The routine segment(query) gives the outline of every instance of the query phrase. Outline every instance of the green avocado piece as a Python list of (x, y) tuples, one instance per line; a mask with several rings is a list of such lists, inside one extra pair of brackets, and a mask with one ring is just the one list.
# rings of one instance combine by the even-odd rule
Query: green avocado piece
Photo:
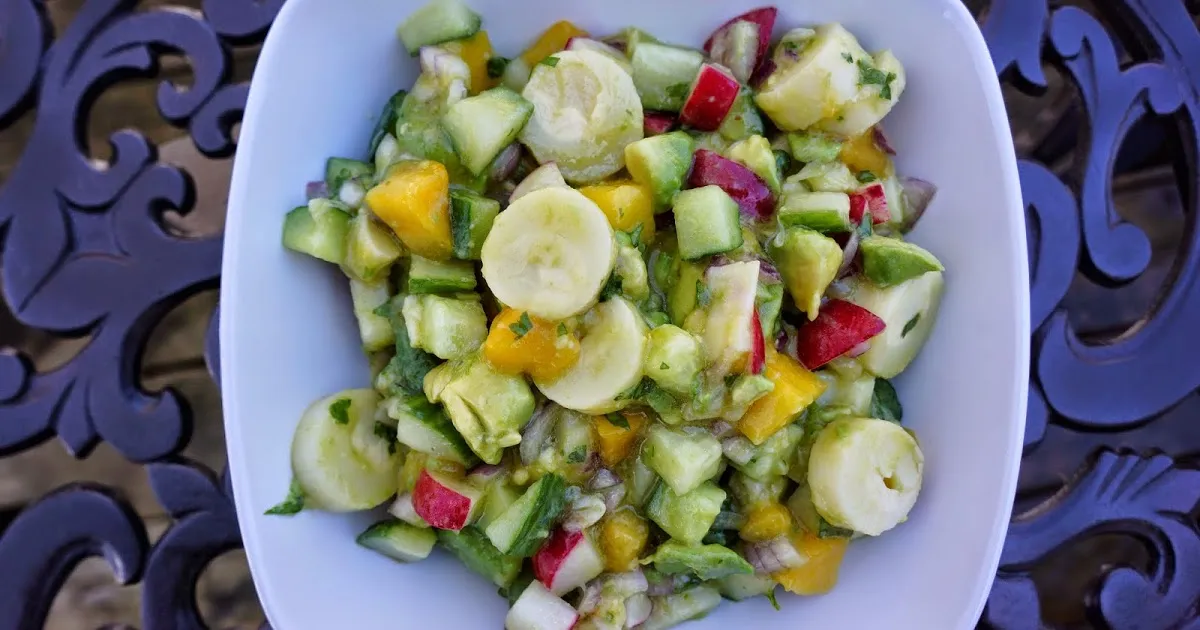
[(779, 223), (786, 227), (796, 226), (805, 227), (821, 232), (845, 232), (850, 230), (850, 197), (844, 192), (803, 192), (797, 191), (784, 194), (778, 210)]
[(735, 142), (726, 153), (726, 157), (740, 163), (748, 168), (761, 178), (768, 186), (773, 193), (779, 194), (781, 187), (781, 180), (777, 162), (769, 141), (761, 135), (753, 135), (745, 139)]
[(720, 442), (708, 432), (696, 429), (688, 432), (673, 430), (655, 423), (651, 428), (642, 448), (642, 456), (651, 469), (658, 473), (677, 495), (685, 495), (718, 474), (722, 458), (722, 450)]
[(445, 363), (429, 371), (424, 380), (424, 393), (431, 402), (443, 404), (453, 424), (471, 448), (481, 459), (490, 464), (500, 463), (504, 448), (520, 443), (520, 430), (532, 416), (536, 401), (524, 377), (503, 374), (493, 369), (475, 352), (466, 357)]
[(646, 507), (646, 514), (670, 536), (685, 543), (699, 544), (711, 527), (720, 511), (726, 496), (725, 491), (709, 480), (687, 494), (678, 495), (665, 483), (658, 484)]
[(916, 277), (932, 271), (944, 271), (944, 267), (933, 254), (915, 244), (891, 237), (873, 235), (862, 239), (859, 246), (863, 259), (864, 275), (875, 285), (886, 288), (901, 284)]
[(669, 210), (675, 196), (682, 188), (691, 164), (694, 144), (692, 139), (686, 132), (678, 131), (642, 139), (627, 145), (625, 149), (626, 167), (634, 180), (651, 190), (656, 214)]
[(791, 227), (779, 232), (769, 245), (769, 252), (781, 274), (790, 293), (798, 308), (806, 313), (810, 321), (816, 318), (823, 294), (836, 275), (843, 261), (841, 247), (831, 238), (815, 231), (800, 227)]
[(734, 551), (724, 546), (714, 544), (694, 546), (682, 544), (673, 540), (660, 545), (653, 555), (641, 561), (642, 565), (653, 563), (655, 569), (666, 574), (691, 574), (702, 580), (718, 579), (729, 575), (753, 573), (753, 567)]

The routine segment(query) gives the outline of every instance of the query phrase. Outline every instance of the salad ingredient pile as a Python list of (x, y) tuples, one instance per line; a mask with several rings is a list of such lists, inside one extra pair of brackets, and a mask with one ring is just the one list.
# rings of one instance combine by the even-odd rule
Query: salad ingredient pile
[(777, 9), (762, 7), (722, 24), (700, 49), (662, 41), (634, 27), (600, 37), (566, 21), (554, 23), (512, 60), (494, 52), (480, 16), (458, 0), (438, 0), (413, 13), (397, 30), (401, 43), (420, 63), (419, 79), (387, 101), (361, 158), (330, 157), (323, 180), (308, 184), (308, 202), (285, 216), (283, 245), (342, 268), (373, 377), (372, 386), (330, 394), (312, 404), (299, 421), (292, 444), (293, 484), (286, 500), (267, 513), (368, 510), (389, 503), (389, 516), (360, 534), (359, 544), (402, 563), (417, 562), (440, 547), (497, 587), (510, 604), (509, 630), (662, 629), (705, 615), (725, 599), (776, 598), (776, 587), (810, 597), (833, 589), (848, 545), (857, 537), (882, 535), (905, 521), (921, 491), (924, 457), (891, 381), (911, 363), (935, 328), (945, 269), (933, 254), (905, 239), (935, 195), (932, 184), (897, 173), (881, 122), (906, 90), (905, 69), (888, 50), (870, 54), (841, 24), (794, 28), (772, 44)]

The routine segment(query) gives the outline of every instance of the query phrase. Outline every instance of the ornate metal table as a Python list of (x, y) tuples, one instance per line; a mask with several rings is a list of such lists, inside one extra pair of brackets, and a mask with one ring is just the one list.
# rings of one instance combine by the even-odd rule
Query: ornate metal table
[[(1040, 0), (973, 2), (1007, 92), (1029, 221), (1034, 336), (1028, 431), (1016, 512), (981, 626), (1000, 628), (1200, 628), (1200, 540), (1196, 520), (1200, 489), (1200, 332), (1200, 65), (1200, 3), (1177, 0), (1121, 0), (1069, 3)], [(152, 98), (163, 121), (187, 134), (200, 154), (214, 160), (231, 156), (248, 85), (239, 81), (238, 60), (253, 56), (283, 0), (197, 0), (188, 8), (127, 0), (50, 0), (0, 0), (0, 159), (0, 212), (0, 285), (6, 307), (0, 322), (0, 462), (57, 438), (53, 448), (85, 461), (104, 446), (143, 468), (166, 527), (152, 527), (123, 491), (90, 482), (69, 483), (30, 501), (0, 506), (0, 630), (77, 625), (47, 621), (53, 599), (83, 560), (102, 556), (119, 584), (140, 584), (140, 618), (120, 622), (167, 630), (208, 627), (194, 596), (197, 582), (210, 561), (241, 546), (227, 479), (187, 454), (188, 441), (198, 432), (219, 430), (219, 413), (192, 416), (190, 400), (173, 387), (151, 387), (144, 369), (156, 329), (174, 308), (219, 283), (220, 236), (188, 236), (167, 219), (188, 213), (200, 192), (187, 171), (160, 159), (154, 141), (138, 131), (118, 131), (110, 136), (111, 150), (97, 153), (85, 143), (93, 107), (115, 84), (161, 76), (165, 64), (185, 58), (191, 85), (162, 81)], [(72, 341), (70, 357), (49, 366), (35, 356), (30, 338)], [(204, 347), (215, 374), (215, 316)], [(66, 18), (51, 24), (56, 6)]]

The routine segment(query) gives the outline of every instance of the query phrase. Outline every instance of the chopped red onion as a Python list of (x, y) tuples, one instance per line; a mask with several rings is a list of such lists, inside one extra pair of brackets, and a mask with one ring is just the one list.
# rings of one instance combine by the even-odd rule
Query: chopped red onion
[(756, 573), (769, 574), (803, 565), (805, 561), (786, 536), (781, 536), (768, 541), (746, 545), (743, 551), (745, 558), (754, 568)]
[(770, 262), (763, 260), (760, 266), (760, 281), (773, 282), (778, 282), (782, 281), (781, 275), (777, 268)]
[(581, 531), (599, 521), (607, 511), (606, 505), (602, 498), (589, 494), (584, 494), (572, 501), (568, 509), (568, 514), (563, 523), (564, 529), (571, 531)]
[(519, 450), (521, 460), (523, 464), (527, 465), (533, 462), (541, 452), (550, 435), (550, 431), (556, 417), (554, 404), (548, 402), (542, 404), (534, 413), (532, 417), (523, 430)]
[(504, 149), (494, 160), (491, 166), (489, 177), (491, 181), (496, 182), (506, 181), (513, 174), (520, 162), (521, 154), (521, 145), (514, 142)]
[(778, 66), (772, 58), (766, 58), (763, 61), (752, 75), (749, 82), (750, 87), (757, 89), (774, 71)]
[(885, 134), (883, 129), (880, 125), (876, 125), (873, 129), (873, 140), (875, 145), (881, 150), (890, 155), (896, 155), (896, 151), (890, 144)]
[(471, 470), (468, 476), (472, 480), (481, 483), (486, 483), (490, 481), (500, 474), (505, 470), (503, 466), (498, 465), (482, 464)]
[(620, 477), (610, 469), (604, 468), (599, 468), (587, 484), (589, 489), (594, 491), (604, 489), (621, 483)]
[(776, 341), (776, 347), (778, 352), (793, 357), (797, 357), (797, 337), (795, 327), (785, 322), (781, 322), (781, 329)]
[(843, 260), (834, 278), (839, 278), (844, 276), (850, 272), (857, 254), (860, 238), (857, 230), (852, 230), (846, 243), (843, 249)]
[(585, 585), (576, 609), (581, 617), (587, 616), (598, 608), (601, 602), (601, 592), (605, 582), (604, 578), (592, 580)]
[(327, 197), (329, 192), (326, 183), (323, 181), (311, 181), (306, 184), (306, 197), (308, 200)]
[(848, 357), (853, 358), (860, 356), (866, 352), (870, 349), (870, 341), (865, 341), (850, 349), (846, 354)]
[(642, 624), (648, 619), (652, 611), (652, 603), (648, 595), (644, 593), (636, 593), (625, 600), (626, 619), (625, 624), (625, 628), (633, 628)]
[(613, 511), (619, 506), (626, 493), (626, 487), (622, 484), (617, 484), (604, 489), (599, 493), (604, 502), (605, 506), (608, 511)]
[(709, 430), (714, 437), (721, 438), (728, 436), (734, 429), (733, 425), (725, 421), (719, 420), (710, 425)]
[(901, 179), (902, 192), (907, 208), (902, 226), (902, 230), (906, 231), (912, 229), (927, 209), (937, 192), (937, 187), (933, 183), (917, 178), (905, 177)]

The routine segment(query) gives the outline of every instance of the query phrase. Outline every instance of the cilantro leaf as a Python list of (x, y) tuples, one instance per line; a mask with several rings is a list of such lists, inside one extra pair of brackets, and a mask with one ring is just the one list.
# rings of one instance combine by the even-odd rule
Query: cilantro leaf
[(638, 248), (642, 246), (642, 236), (644, 224), (639, 223), (635, 228), (635, 229), (628, 233), (633, 247)]
[(621, 295), (623, 288), (622, 279), (615, 273), (610, 277), (601, 291), (599, 297), (599, 301), (604, 301), (617, 296)]
[(557, 336), (566, 336), (569, 332), (567, 327), (564, 322), (559, 322), (557, 328)]
[(665, 89), (665, 93), (668, 98), (675, 100), (681, 100), (686, 99), (690, 90), (690, 85), (687, 83), (680, 83), (672, 84)]
[(897, 78), (895, 73), (885, 73), (860, 58), (857, 63), (859, 70), (859, 86), (874, 85), (880, 86), (879, 96), (884, 99), (889, 100), (892, 98), (891, 83)]
[(265, 515), (293, 515), (303, 510), (305, 501), (304, 493), (297, 480), (292, 479), (287, 496), (283, 501), (266, 511)]
[(586, 459), (587, 453), (587, 449), (585, 445), (580, 445), (567, 455), (567, 462), (575, 464), (581, 463)]
[(559, 61), (558, 57), (552, 55), (548, 56), (539, 62), (540, 64), (545, 65), (551, 67), (556, 67)]
[(620, 413), (613, 412), (606, 415), (607, 420), (612, 424), (623, 429), (628, 430), (630, 429), (627, 419)]
[(781, 607), (777, 600), (775, 590), (773, 587), (772, 589), (765, 594), (768, 599), (775, 610), (777, 611), (781, 610)]
[(348, 424), (349, 420), (349, 411), (352, 401), (348, 398), (341, 398), (331, 403), (328, 408), (329, 415), (333, 418), (336, 423), (341, 425)]
[(906, 323), (902, 330), (902, 338), (906, 337), (918, 324), (922, 313), (917, 313)]
[(374, 427), (373, 432), (375, 436), (388, 442), (388, 446), (389, 454), (395, 454), (397, 446), (397, 431), (396, 427), (377, 421)]
[(387, 305), (387, 314), (396, 339), (396, 354), (382, 372), (377, 382), (384, 382), (387, 395), (392, 396), (400, 394), (422, 394), (425, 375), (441, 362), (433, 355), (412, 347), (398, 301), (403, 299), (400, 295)]
[(862, 183), (869, 183), (877, 181), (878, 177), (870, 171), (865, 170), (860, 172), (857, 176), (857, 180)]
[(520, 339), (532, 330), (533, 324), (527, 312), (522, 312), (521, 316), (517, 322), (508, 326), (518, 340)]
[(495, 56), (488, 59), (486, 67), (488, 77), (492, 79), (496, 79), (501, 77), (510, 61), (509, 59), (499, 56)]
[(854, 61), (853, 56), (849, 53), (843, 52), (841, 56), (848, 63), (854, 63)]
[(665, 363), (667, 362), (663, 362), (661, 363), (660, 364), (659, 369), (664, 370), (669, 370), (670, 368), (669, 364)]
[(870, 405), (870, 413), (872, 417), (897, 423), (901, 422), (903, 415), (902, 406), (894, 386), (886, 379), (878, 377), (875, 381), (873, 394)]

